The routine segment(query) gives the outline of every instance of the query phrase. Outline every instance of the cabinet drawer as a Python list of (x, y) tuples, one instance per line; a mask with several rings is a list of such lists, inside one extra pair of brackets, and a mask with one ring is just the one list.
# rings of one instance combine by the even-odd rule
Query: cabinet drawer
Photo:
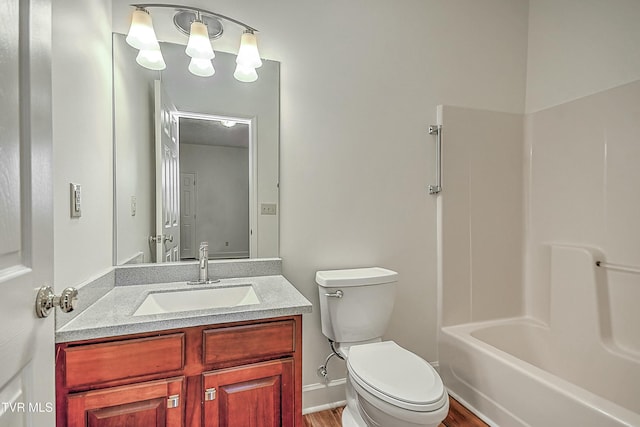
[(68, 389), (84, 385), (91, 385), (134, 377), (181, 370), (184, 366), (184, 333), (178, 333), (162, 336), (77, 346), (63, 349), (66, 363), (65, 384)]
[(267, 323), (205, 330), (203, 334), (203, 360), (204, 364), (228, 362), (236, 360), (260, 358), (266, 356), (290, 353), (295, 352), (295, 323), (292, 319)]

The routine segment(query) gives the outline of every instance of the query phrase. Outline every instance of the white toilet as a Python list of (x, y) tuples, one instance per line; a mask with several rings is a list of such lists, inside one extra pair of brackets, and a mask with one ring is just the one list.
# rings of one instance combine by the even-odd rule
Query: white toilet
[(319, 288), (322, 328), (323, 334), (333, 342), (336, 352), (347, 361), (347, 406), (343, 412), (342, 427), (437, 427), (446, 417), (449, 407), (448, 395), (439, 375), (428, 362), (391, 341), (382, 341), (381, 337), (385, 331), (393, 308), (398, 274), (390, 270), (376, 267), (344, 270), (317, 271), (316, 278)]

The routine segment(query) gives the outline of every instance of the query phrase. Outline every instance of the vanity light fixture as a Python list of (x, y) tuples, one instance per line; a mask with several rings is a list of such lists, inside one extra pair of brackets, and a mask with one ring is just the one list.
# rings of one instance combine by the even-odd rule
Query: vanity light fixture
[(126, 38), (126, 42), (133, 47), (140, 50), (152, 50), (159, 49), (159, 45), (153, 26), (151, 17), (148, 11), (143, 7), (136, 7), (132, 14), (131, 23), (128, 34)]
[(197, 76), (204, 77), (209, 77), (215, 74), (215, 70), (212, 63), (210, 59), (192, 58), (189, 64), (188, 69), (191, 73)]
[(234, 127), (237, 123), (237, 121), (229, 120), (221, 120), (220, 123), (224, 126), (228, 128)]
[(132, 18), (130, 28), (126, 38), (126, 42), (133, 47), (140, 50), (135, 61), (142, 66), (154, 70), (162, 70), (166, 68), (166, 64), (163, 59), (159, 44), (153, 26), (151, 17), (148, 11), (142, 7), (136, 7), (132, 14)]
[(171, 4), (131, 4), (135, 9), (132, 14), (131, 25), (126, 40), (129, 45), (140, 50), (136, 62), (142, 66), (154, 70), (162, 70), (166, 67), (152, 23), (148, 8), (168, 8), (176, 10), (173, 21), (178, 30), (189, 37), (185, 52), (191, 59), (188, 68), (192, 74), (203, 77), (212, 76), (215, 72), (212, 61), (215, 55), (210, 41), (221, 37), (224, 31), (223, 21), (235, 24), (244, 28), (236, 61), (237, 65), (233, 77), (242, 82), (253, 82), (257, 80), (258, 76), (256, 71), (262, 64), (257, 46), (256, 29), (249, 26), (238, 20), (204, 9), (187, 6)]
[(210, 60), (214, 58), (215, 56), (209, 37), (207, 26), (198, 18), (191, 23), (189, 37), (187, 46), (185, 50), (185, 53), (192, 58), (199, 59), (205, 59)]
[(254, 30), (245, 30), (241, 38), (241, 43), (238, 54), (236, 59), (236, 63), (248, 68), (258, 68), (262, 66), (262, 64), (257, 47), (257, 39), (253, 31)]
[(241, 64), (237, 64), (236, 68), (234, 72), (234, 77), (238, 80), (242, 82), (253, 82), (257, 80), (258, 76), (255, 68), (247, 67)]
[(156, 51), (151, 49), (147, 50), (140, 50), (136, 58), (136, 62), (140, 65), (146, 68), (153, 70), (163, 70), (167, 67), (162, 55), (159, 47)]

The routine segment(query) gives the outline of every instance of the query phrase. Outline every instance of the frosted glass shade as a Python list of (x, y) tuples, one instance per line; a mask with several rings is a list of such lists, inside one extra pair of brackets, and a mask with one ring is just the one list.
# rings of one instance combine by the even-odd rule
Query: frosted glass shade
[(202, 22), (194, 21), (191, 25), (190, 30), (190, 34), (187, 47), (185, 51), (187, 55), (193, 58), (210, 60), (215, 57), (209, 38), (207, 27)]
[(210, 59), (192, 58), (189, 64), (188, 68), (191, 73), (197, 76), (204, 77), (209, 77), (215, 74), (215, 70)]
[(130, 28), (126, 40), (129, 45), (140, 50), (159, 50), (159, 45), (152, 23), (151, 17), (146, 10), (137, 9), (133, 11)]
[(166, 64), (164, 60), (161, 52), (159, 48), (152, 50), (140, 50), (136, 58), (136, 62), (140, 65), (146, 68), (153, 70), (163, 70), (166, 68)]
[(255, 68), (249, 67), (244, 66), (238, 63), (234, 73), (234, 77), (238, 80), (242, 82), (255, 82), (258, 78), (257, 72), (256, 72)]
[(237, 64), (241, 65), (248, 68), (259, 68), (262, 64), (257, 46), (257, 37), (251, 32), (246, 32), (242, 34), (240, 47), (238, 53), (236, 60)]

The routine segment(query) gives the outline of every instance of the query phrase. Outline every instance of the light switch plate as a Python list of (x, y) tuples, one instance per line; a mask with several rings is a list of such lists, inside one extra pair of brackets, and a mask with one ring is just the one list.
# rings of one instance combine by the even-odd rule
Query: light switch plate
[(274, 204), (266, 203), (262, 203), (261, 206), (261, 214), (264, 215), (276, 215), (277, 211), (277, 206), (274, 202)]
[(81, 208), (81, 185), (79, 184), (70, 183), (70, 214), (71, 218), (77, 218), (81, 217), (82, 213)]

